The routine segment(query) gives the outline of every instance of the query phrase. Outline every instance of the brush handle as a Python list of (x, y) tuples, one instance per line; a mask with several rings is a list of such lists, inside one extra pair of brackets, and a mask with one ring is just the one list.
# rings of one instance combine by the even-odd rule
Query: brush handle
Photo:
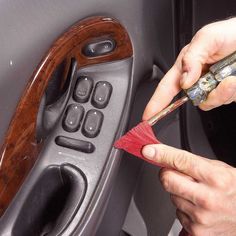
[(175, 110), (182, 105), (188, 101), (190, 99), (186, 96), (185, 96), (181, 98), (175, 102), (171, 104), (160, 112), (156, 114), (147, 121), (150, 126), (152, 126), (158, 122), (156, 121), (158, 121), (170, 113)]
[(212, 65), (209, 69), (209, 72), (202, 76), (201, 77), (193, 86), (188, 89), (185, 90), (186, 93), (190, 100), (192, 101), (193, 105), (197, 106), (201, 103), (206, 100), (210, 92), (218, 86), (221, 81), (230, 76), (235, 75), (236, 75), (236, 50), (235, 52), (216, 63)]
[(206, 100), (210, 92), (217, 87), (220, 82), (229, 76), (236, 75), (236, 50), (235, 52), (218, 62), (214, 64), (210, 67), (209, 72), (202, 76), (193, 86), (188, 89), (184, 90), (187, 96), (183, 97), (170, 105), (160, 112), (156, 114), (147, 121), (150, 126), (152, 126), (158, 121), (173, 111), (186, 102), (190, 99), (192, 101), (193, 105), (197, 106), (201, 103)]

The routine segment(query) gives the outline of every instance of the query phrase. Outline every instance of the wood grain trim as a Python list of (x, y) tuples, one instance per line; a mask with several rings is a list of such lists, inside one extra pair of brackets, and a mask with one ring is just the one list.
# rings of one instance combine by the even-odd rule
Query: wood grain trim
[[(43, 143), (38, 144), (36, 140), (36, 120), (40, 102), (52, 74), (58, 65), (64, 60), (70, 58), (76, 58), (79, 67), (80, 67), (127, 58), (132, 56), (132, 46), (128, 35), (120, 23), (113, 19), (105, 17), (95, 17), (83, 20), (73, 26), (58, 39), (54, 43), (33, 74), (20, 100), (5, 137), (4, 143), (0, 150), (1, 156), (0, 163), (0, 216), (4, 213), (25, 179), (37, 159)], [(83, 46), (95, 38), (101, 37), (111, 37), (116, 41), (117, 45), (115, 49), (112, 53), (94, 58), (87, 58), (81, 53)]]

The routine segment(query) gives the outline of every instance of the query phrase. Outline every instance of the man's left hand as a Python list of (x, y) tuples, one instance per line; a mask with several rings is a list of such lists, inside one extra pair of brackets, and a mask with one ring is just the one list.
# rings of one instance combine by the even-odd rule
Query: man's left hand
[(144, 147), (142, 152), (145, 157), (163, 166), (160, 172), (160, 180), (165, 190), (171, 194), (171, 199), (177, 210), (176, 214), (182, 225), (191, 235), (196, 236), (220, 235), (229, 236), (236, 235), (236, 169), (220, 161), (211, 160), (192, 154), (186, 151), (181, 150), (161, 144), (157, 144), (153, 145), (148, 145)]

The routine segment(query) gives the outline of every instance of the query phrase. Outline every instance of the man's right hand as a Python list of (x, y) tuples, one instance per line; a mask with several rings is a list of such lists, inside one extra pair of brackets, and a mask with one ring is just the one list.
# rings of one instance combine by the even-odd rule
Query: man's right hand
[[(209, 65), (213, 64), (236, 50), (236, 18), (217, 22), (207, 25), (198, 31), (190, 43), (183, 48), (173, 66), (167, 73), (161, 81), (152, 97), (147, 105), (143, 115), (143, 119), (146, 120), (153, 116), (156, 113), (160, 111), (170, 103), (174, 96), (178, 94), (181, 89), (186, 89), (192, 86), (200, 77), (202, 73)], [(219, 84), (217, 88), (210, 93), (206, 101), (201, 104), (200, 108), (204, 110), (209, 110), (213, 108), (224, 104), (228, 104), (236, 100), (236, 77), (228, 77)]]

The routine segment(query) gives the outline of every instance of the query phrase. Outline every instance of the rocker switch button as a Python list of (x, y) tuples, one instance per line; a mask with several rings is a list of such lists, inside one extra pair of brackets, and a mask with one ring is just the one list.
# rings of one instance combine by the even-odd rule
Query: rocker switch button
[(92, 105), (97, 108), (102, 109), (106, 107), (110, 99), (110, 98), (112, 91), (112, 85), (109, 83), (105, 81), (101, 81), (97, 83), (93, 94), (92, 101)]
[(96, 137), (99, 133), (102, 125), (103, 119), (103, 115), (100, 111), (92, 109), (87, 112), (83, 126), (82, 133), (87, 137), (92, 138)]
[(56, 144), (63, 147), (76, 150), (82, 152), (86, 153), (90, 153), (94, 152), (95, 148), (95, 147), (92, 143), (85, 141), (71, 138), (62, 136), (58, 136), (55, 140)]
[(78, 130), (80, 126), (84, 113), (84, 108), (81, 106), (76, 104), (72, 104), (68, 106), (65, 117), (63, 123), (63, 127), (66, 131), (70, 132), (74, 132)]
[(105, 55), (111, 53), (115, 50), (116, 46), (116, 42), (112, 39), (108, 38), (108, 39), (101, 39), (94, 42), (91, 42), (84, 47), (82, 51), (83, 54), (87, 57), (96, 57)]
[(75, 101), (82, 103), (84, 103), (88, 101), (93, 87), (93, 80), (91, 78), (84, 76), (80, 76), (77, 81), (77, 82), (74, 93), (74, 97)]

